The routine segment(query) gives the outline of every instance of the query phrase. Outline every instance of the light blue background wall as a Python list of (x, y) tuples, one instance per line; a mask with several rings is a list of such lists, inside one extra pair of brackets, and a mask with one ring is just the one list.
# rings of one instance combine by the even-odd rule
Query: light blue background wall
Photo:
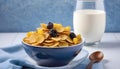
[[(61, 23), (66, 26), (67, 25), (71, 25), (72, 27), (72, 15), (75, 2), (75, 0), (0, 0), (0, 32), (13, 32), (28, 31), (33, 30), (40, 25), (38, 24), (42, 22), (48, 23), (49, 21)], [(107, 13), (107, 24), (106, 31), (109, 32), (120, 32), (120, 0), (105, 0), (105, 6)]]

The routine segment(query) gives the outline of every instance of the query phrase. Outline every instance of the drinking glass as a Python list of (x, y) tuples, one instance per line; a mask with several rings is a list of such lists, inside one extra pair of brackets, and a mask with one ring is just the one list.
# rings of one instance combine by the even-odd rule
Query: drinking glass
[(106, 22), (106, 14), (104, 10), (104, 4), (103, 0), (78, 0), (76, 1), (76, 5), (73, 15), (73, 22), (74, 32), (77, 34), (81, 34), (85, 39), (85, 45), (89, 46), (99, 44), (103, 34), (104, 34)]

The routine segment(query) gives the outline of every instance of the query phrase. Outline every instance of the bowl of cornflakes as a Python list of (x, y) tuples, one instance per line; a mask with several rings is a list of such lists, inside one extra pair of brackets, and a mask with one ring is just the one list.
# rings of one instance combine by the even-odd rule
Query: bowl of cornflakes
[(23, 47), (28, 55), (34, 60), (35, 60), (38, 65), (50, 67), (63, 66), (67, 64), (73, 59), (77, 56), (77, 54), (81, 51), (84, 44), (84, 39), (80, 36), (82, 35), (78, 34), (77, 35), (73, 32), (71, 32), (71, 28), (70, 26), (66, 26), (66, 27), (61, 24), (49, 22), (48, 24), (42, 23), (41, 22), (39, 29), (38, 27), (35, 31), (31, 31), (27, 33), (25, 37), (24, 37), (22, 41)]

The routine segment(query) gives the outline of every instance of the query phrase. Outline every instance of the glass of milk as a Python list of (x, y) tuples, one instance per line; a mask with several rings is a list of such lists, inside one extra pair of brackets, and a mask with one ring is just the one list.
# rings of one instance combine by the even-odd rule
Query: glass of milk
[(104, 4), (103, 0), (77, 0), (76, 7), (73, 14), (73, 22), (74, 32), (77, 34), (81, 34), (85, 39), (85, 45), (89, 46), (99, 44), (102, 36), (104, 34), (106, 22), (106, 14), (104, 10)]

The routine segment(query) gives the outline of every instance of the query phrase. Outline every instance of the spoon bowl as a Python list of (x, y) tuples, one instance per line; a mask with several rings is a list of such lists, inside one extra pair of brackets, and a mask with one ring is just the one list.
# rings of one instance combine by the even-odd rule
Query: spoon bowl
[(99, 62), (103, 59), (104, 55), (101, 51), (97, 51), (95, 52), (94, 52), (89, 56), (90, 62), (87, 66), (86, 69), (92, 69), (92, 65), (95, 63)]
[(97, 51), (93, 53), (89, 56), (89, 58), (90, 60), (96, 62), (100, 62), (103, 58), (104, 56), (102, 52), (101, 51)]

